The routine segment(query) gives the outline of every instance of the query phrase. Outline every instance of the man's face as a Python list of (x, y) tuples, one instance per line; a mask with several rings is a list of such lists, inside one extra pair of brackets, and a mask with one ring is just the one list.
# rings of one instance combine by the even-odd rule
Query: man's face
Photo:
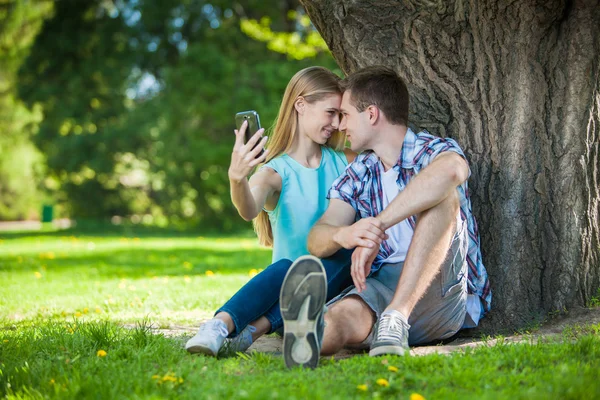
[(369, 123), (367, 112), (360, 112), (350, 103), (351, 93), (350, 91), (345, 91), (343, 95), (340, 110), (342, 117), (339, 126), (339, 130), (346, 133), (347, 138), (350, 143), (351, 149), (356, 152), (360, 152), (369, 148), (369, 142), (371, 127)]

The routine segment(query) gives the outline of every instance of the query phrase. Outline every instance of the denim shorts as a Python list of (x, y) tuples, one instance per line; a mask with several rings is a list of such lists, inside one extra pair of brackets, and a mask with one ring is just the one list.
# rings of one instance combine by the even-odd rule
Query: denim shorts
[[(451, 337), (461, 329), (466, 315), (467, 293), (467, 261), (468, 232), (466, 222), (461, 222), (453, 238), (446, 258), (441, 267), (440, 273), (436, 276), (423, 296), (417, 303), (408, 320), (411, 326), (409, 330), (409, 345), (422, 344)], [(358, 296), (374, 311), (376, 321), (392, 300), (403, 268), (404, 262), (392, 264), (384, 264), (366, 279), (366, 289), (359, 293), (353, 285), (328, 303), (329, 307), (346, 296)], [(359, 347), (367, 347), (372, 343), (373, 329), (368, 337)]]

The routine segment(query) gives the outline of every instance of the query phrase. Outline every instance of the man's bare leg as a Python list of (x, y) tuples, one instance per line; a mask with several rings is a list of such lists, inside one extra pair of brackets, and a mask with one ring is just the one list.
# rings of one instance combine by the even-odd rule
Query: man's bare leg
[(333, 354), (342, 349), (345, 345), (362, 343), (368, 336), (373, 326), (375, 319), (375, 314), (359, 296), (349, 296), (332, 305), (325, 314), (325, 328), (321, 352), (322, 355), (328, 355)]
[(374, 338), (369, 352), (370, 356), (389, 354), (403, 355), (408, 349), (408, 338), (410, 326), (408, 320), (411, 313), (417, 303), (423, 296), (433, 280), (440, 271), (441, 267), (447, 256), (453, 235), (456, 229), (456, 220), (459, 207), (458, 193), (454, 193), (437, 205), (419, 215), (413, 236), (392, 301), (380, 316)]

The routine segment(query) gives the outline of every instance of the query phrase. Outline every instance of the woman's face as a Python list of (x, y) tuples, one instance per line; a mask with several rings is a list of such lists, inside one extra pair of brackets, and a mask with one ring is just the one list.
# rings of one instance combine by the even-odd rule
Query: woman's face
[(305, 102), (303, 112), (299, 114), (299, 123), (300, 133), (305, 135), (318, 144), (325, 144), (332, 134), (338, 130), (340, 113), (341, 95), (337, 94), (332, 94), (319, 101), (312, 103)]

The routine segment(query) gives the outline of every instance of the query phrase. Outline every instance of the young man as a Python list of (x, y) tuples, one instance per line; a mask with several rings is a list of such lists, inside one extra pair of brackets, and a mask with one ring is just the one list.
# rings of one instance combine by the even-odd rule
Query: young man
[(281, 307), (284, 318), (284, 357), (287, 365), (316, 366), (319, 352), (331, 355), (347, 345), (370, 346), (370, 355), (403, 354), (409, 345), (425, 343), (450, 337), (463, 327), (475, 327), (485, 312), (490, 311), (491, 293), (486, 271), (482, 263), (476, 222), (472, 214), (467, 185), (470, 170), (462, 150), (453, 139), (434, 137), (426, 132), (415, 133), (407, 126), (409, 99), (406, 85), (393, 70), (382, 67), (369, 67), (351, 74), (345, 81), (345, 90), (342, 100), (340, 130), (345, 131), (353, 151), (362, 152), (334, 183), (329, 193), (330, 203), (325, 213), (312, 229), (308, 239), (308, 249), (317, 257), (329, 256), (341, 248), (354, 249), (351, 271), (354, 286), (334, 300), (325, 316), (324, 333), (322, 320), (324, 275), (316, 258), (298, 260), (288, 273), (281, 292)]

